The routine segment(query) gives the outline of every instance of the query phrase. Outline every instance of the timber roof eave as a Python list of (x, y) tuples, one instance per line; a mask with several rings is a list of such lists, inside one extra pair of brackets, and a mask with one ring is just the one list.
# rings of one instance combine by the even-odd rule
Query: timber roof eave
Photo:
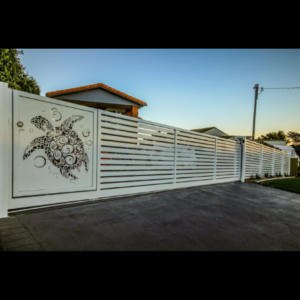
[(68, 94), (70, 94), (79, 92), (83, 92), (89, 90), (100, 88), (114, 94), (127, 100), (135, 103), (142, 107), (147, 105), (147, 103), (131, 96), (119, 91), (112, 88), (101, 83), (97, 84), (96, 84), (88, 86), (83, 86), (81, 87), (68, 89), (51, 92), (46, 92), (46, 97), (48, 97), (52, 98)]

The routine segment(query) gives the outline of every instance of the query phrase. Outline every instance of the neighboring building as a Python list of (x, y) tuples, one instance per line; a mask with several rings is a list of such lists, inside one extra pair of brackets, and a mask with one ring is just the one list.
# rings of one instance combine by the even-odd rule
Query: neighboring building
[(298, 155), (296, 154), (295, 149), (291, 146), (287, 146), (285, 140), (263, 140), (263, 142), (264, 142), (275, 147), (280, 149), (290, 154), (292, 158), (293, 157), (298, 157), (298, 161), (300, 161), (300, 159)]
[(46, 97), (55, 98), (55, 99), (73, 103), (113, 112), (139, 118), (138, 115), (138, 110), (143, 107), (148, 105), (147, 103), (110, 87), (102, 83), (95, 84), (62, 90), (50, 92), (46, 92)]
[[(206, 128), (194, 129), (190, 131), (195, 131), (201, 133), (207, 134), (220, 137), (227, 139), (237, 140), (235, 139), (239, 138), (244, 138), (245, 136), (237, 136), (229, 135), (225, 133), (219, 129), (215, 127), (208, 127)], [(251, 136), (246, 136), (246, 140), (247, 139), (251, 139), (253, 137)]]
[(190, 131), (194, 131), (197, 132), (211, 135), (221, 137), (228, 137), (228, 135), (217, 128), (215, 127), (208, 127), (206, 128), (194, 129)]
[(263, 142), (268, 143), (270, 145), (276, 146), (277, 147), (278, 145), (282, 146), (286, 146), (286, 141), (284, 140), (263, 140)]

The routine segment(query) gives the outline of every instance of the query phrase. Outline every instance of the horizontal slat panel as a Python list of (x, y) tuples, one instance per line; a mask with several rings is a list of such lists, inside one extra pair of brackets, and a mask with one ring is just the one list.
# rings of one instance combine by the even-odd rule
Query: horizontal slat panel
[[(190, 178), (182, 178), (180, 179), (176, 179), (176, 183), (179, 182), (188, 182), (195, 181), (199, 181), (199, 178), (195, 178), (191, 179), (192, 178), (188, 179)], [(213, 176), (210, 176), (206, 177), (201, 177), (201, 181), (204, 180), (202, 181), (207, 180), (213, 180)]]
[(158, 137), (154, 137), (149, 135), (132, 133), (123, 131), (111, 130), (107, 129), (103, 129), (102, 132), (103, 136), (108, 136), (105, 134), (108, 134), (114, 137), (116, 136), (125, 137), (130, 136), (128, 137), (135, 138), (142, 138), (147, 140), (148, 139), (160, 141), (166, 141), (166, 142), (174, 144), (174, 137), (173, 139)]
[(126, 138), (116, 137), (108, 135), (100, 135), (100, 137), (101, 139), (106, 141), (110, 140), (114, 142), (120, 142), (118, 141), (125, 142), (135, 144), (155, 145), (162, 146), (171, 146), (171, 144), (170, 143), (156, 142), (152, 142), (139, 139), (130, 138)]
[(102, 125), (100, 129), (100, 134), (104, 130), (106, 129), (115, 130), (133, 133), (138, 133), (138, 128), (136, 127), (131, 127), (120, 124), (118, 124), (107, 122), (101, 122)]
[(149, 130), (165, 132), (169, 133), (174, 134), (174, 129), (170, 129), (168, 128), (162, 127), (151, 125), (152, 124), (139, 123), (139, 128), (144, 129), (149, 129)]
[(129, 166), (131, 165), (125, 166), (121, 166), (111, 165), (113, 166), (105, 165), (100, 165), (100, 170), (167, 170), (172, 169), (173, 171), (173, 166)]
[(177, 140), (177, 145), (192, 145), (190, 146), (199, 147), (197, 146), (204, 148), (202, 147), (209, 148), (213, 148), (214, 150), (215, 146), (213, 145), (202, 143), (189, 142)]
[[(175, 128), (160, 126), (152, 122), (130, 119), (130, 117), (119, 117), (108, 114), (102, 119), (110, 122), (101, 122), (99, 130), (100, 136), (99, 166), (100, 170), (99, 174), (100, 188), (105, 194), (109, 193), (118, 194), (120, 190), (128, 191), (135, 190), (143, 191), (168, 187), (203, 185), (204, 181), (208, 183), (225, 182), (238, 178), (240, 170), (240, 153), (241, 147), (232, 140), (224, 140), (218, 137), (212, 137), (208, 135), (177, 129), (176, 162), (175, 161), (175, 152), (174, 138)], [(175, 184), (172, 183), (176, 173)], [(148, 187), (151, 185), (157, 185), (157, 187)], [(217, 140), (217, 149), (214, 148)]]
[[(137, 127), (139, 122), (137, 121), (135, 122), (122, 119), (118, 118), (115, 118), (104, 116), (102, 114), (101, 119), (103, 121), (105, 121), (119, 124), (126, 125), (128, 126), (126, 127)], [(100, 126), (105, 126), (104, 124), (107, 122), (102, 122), (101, 121)]]
[(174, 159), (175, 158), (166, 156), (167, 157), (162, 156), (158, 156), (142, 155), (127, 155), (115, 154), (101, 153), (100, 156), (100, 158), (107, 158), (116, 159), (135, 160), (149, 160), (149, 159), (153, 160), (157, 160), (164, 161), (168, 160), (174, 161)]
[(202, 147), (198, 146), (198, 147), (191, 146), (177, 145), (177, 151), (178, 153), (192, 151), (207, 152), (211, 152), (209, 153), (213, 152), (214, 154), (215, 150), (215, 149), (211, 147), (204, 147), (206, 146)]
[(101, 183), (101, 185), (100, 189), (115, 188), (123, 187), (138, 186), (144, 185), (144, 186), (156, 184), (164, 184), (170, 182), (172, 183), (173, 179), (165, 179), (163, 180), (150, 180), (142, 182), (142, 181), (133, 182), (129, 184), (128, 182), (122, 183)]
[(105, 164), (116, 165), (116, 164), (121, 165), (143, 165), (147, 166), (160, 165), (174, 165), (174, 162), (170, 161), (138, 161), (134, 160), (130, 161), (124, 160), (101, 160), (100, 162), (101, 164)]
[(178, 130), (177, 132), (177, 136), (180, 138), (185, 138), (200, 139), (211, 142), (215, 143), (215, 139), (219, 139), (216, 137), (211, 137), (211, 138), (206, 135), (202, 135), (199, 133), (197, 133), (193, 134), (181, 131)]
[[(174, 147), (172, 146), (173, 147), (164, 146), (166, 147), (160, 146), (152, 146), (140, 145), (128, 143), (117, 143), (113, 141), (102, 141), (99, 143), (103, 146), (115, 147), (124, 148), (129, 148), (145, 150), (153, 150), (157, 151), (159, 150), (171, 152), (174, 152)], [(105, 147), (101, 147), (101, 151), (105, 151), (106, 148)]]
[(200, 178), (200, 179), (204, 177), (211, 177), (214, 175), (212, 174), (208, 174), (202, 173), (204, 174), (181, 174), (176, 176), (177, 179), (184, 178)]
[(100, 172), (100, 177), (103, 178), (110, 176), (129, 176), (148, 175), (168, 175), (172, 174), (173, 175), (174, 170), (167, 171), (169, 170), (151, 171), (147, 170), (145, 171), (141, 171), (134, 170), (130, 171), (104, 171)]
[(188, 144), (201, 145), (209, 145), (215, 147), (215, 141), (210, 142), (210, 141), (198, 139), (187, 138), (179, 137), (177, 135), (177, 144), (182, 144), (184, 142)]
[(101, 180), (101, 184), (107, 183), (120, 182), (132, 182), (139, 181), (152, 180), (169, 179), (173, 180), (173, 175), (162, 175), (156, 176), (158, 175), (154, 175), (152, 176), (135, 176), (117, 177), (104, 178)]
[(151, 149), (152, 150), (142, 150), (128, 149), (124, 149), (108, 147), (103, 147), (100, 149), (104, 150), (104, 149), (106, 150), (101, 152), (104, 152), (101, 154), (100, 153), (100, 157), (103, 157), (102, 154), (106, 154), (105, 153), (106, 152), (111, 153), (109, 152), (118, 153), (128, 153), (129, 155), (134, 154), (148, 155), (159, 156), (161, 155), (166, 156), (173, 157), (174, 159), (174, 150), (172, 154), (172, 152), (157, 150), (153, 150), (153, 146)]

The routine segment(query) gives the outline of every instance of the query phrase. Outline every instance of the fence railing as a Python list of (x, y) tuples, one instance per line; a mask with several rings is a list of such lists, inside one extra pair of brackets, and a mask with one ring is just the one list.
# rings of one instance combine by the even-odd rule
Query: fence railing
[[(128, 195), (155, 191), (196, 186), (242, 180), (256, 174), (262, 175), (267, 172), (271, 175), (289, 173), (290, 165), (290, 156), (284, 152), (246, 140), (243, 144), (239, 141), (222, 138), (184, 129), (78, 105), (10, 89), (6, 83), (0, 82), (0, 191), (0, 218), (7, 216), (8, 210), (20, 209), (45, 205), (55, 205), (59, 203)], [(59, 113), (63, 120), (52, 115), (53, 110)], [(29, 156), (29, 149), (34, 154)], [(43, 127), (47, 124), (47, 130)], [(80, 171), (84, 167), (85, 172)]]
[(283, 151), (255, 142), (246, 139), (244, 144), (243, 151), (243, 168), (242, 179), (249, 178), (257, 174), (262, 177), (267, 173), (272, 176), (280, 174), (283, 176), (286, 174), (290, 175), (290, 155)]
[(100, 175), (99, 188), (106, 195), (117, 195), (131, 192), (135, 190), (137, 192), (160, 189), (181, 187), (222, 182), (240, 180), (240, 144), (235, 141), (212, 136), (157, 123), (133, 118), (122, 115), (100, 111), (99, 116), (100, 148)]

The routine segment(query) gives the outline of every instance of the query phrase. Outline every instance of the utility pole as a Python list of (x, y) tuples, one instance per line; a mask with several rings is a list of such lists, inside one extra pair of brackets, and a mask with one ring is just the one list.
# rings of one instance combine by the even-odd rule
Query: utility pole
[(255, 127), (256, 111), (256, 104), (258, 96), (258, 92), (259, 84), (255, 84), (253, 88), (254, 90), (255, 88), (255, 93), (254, 108), (253, 124), (252, 139), (254, 142), (255, 134)]

